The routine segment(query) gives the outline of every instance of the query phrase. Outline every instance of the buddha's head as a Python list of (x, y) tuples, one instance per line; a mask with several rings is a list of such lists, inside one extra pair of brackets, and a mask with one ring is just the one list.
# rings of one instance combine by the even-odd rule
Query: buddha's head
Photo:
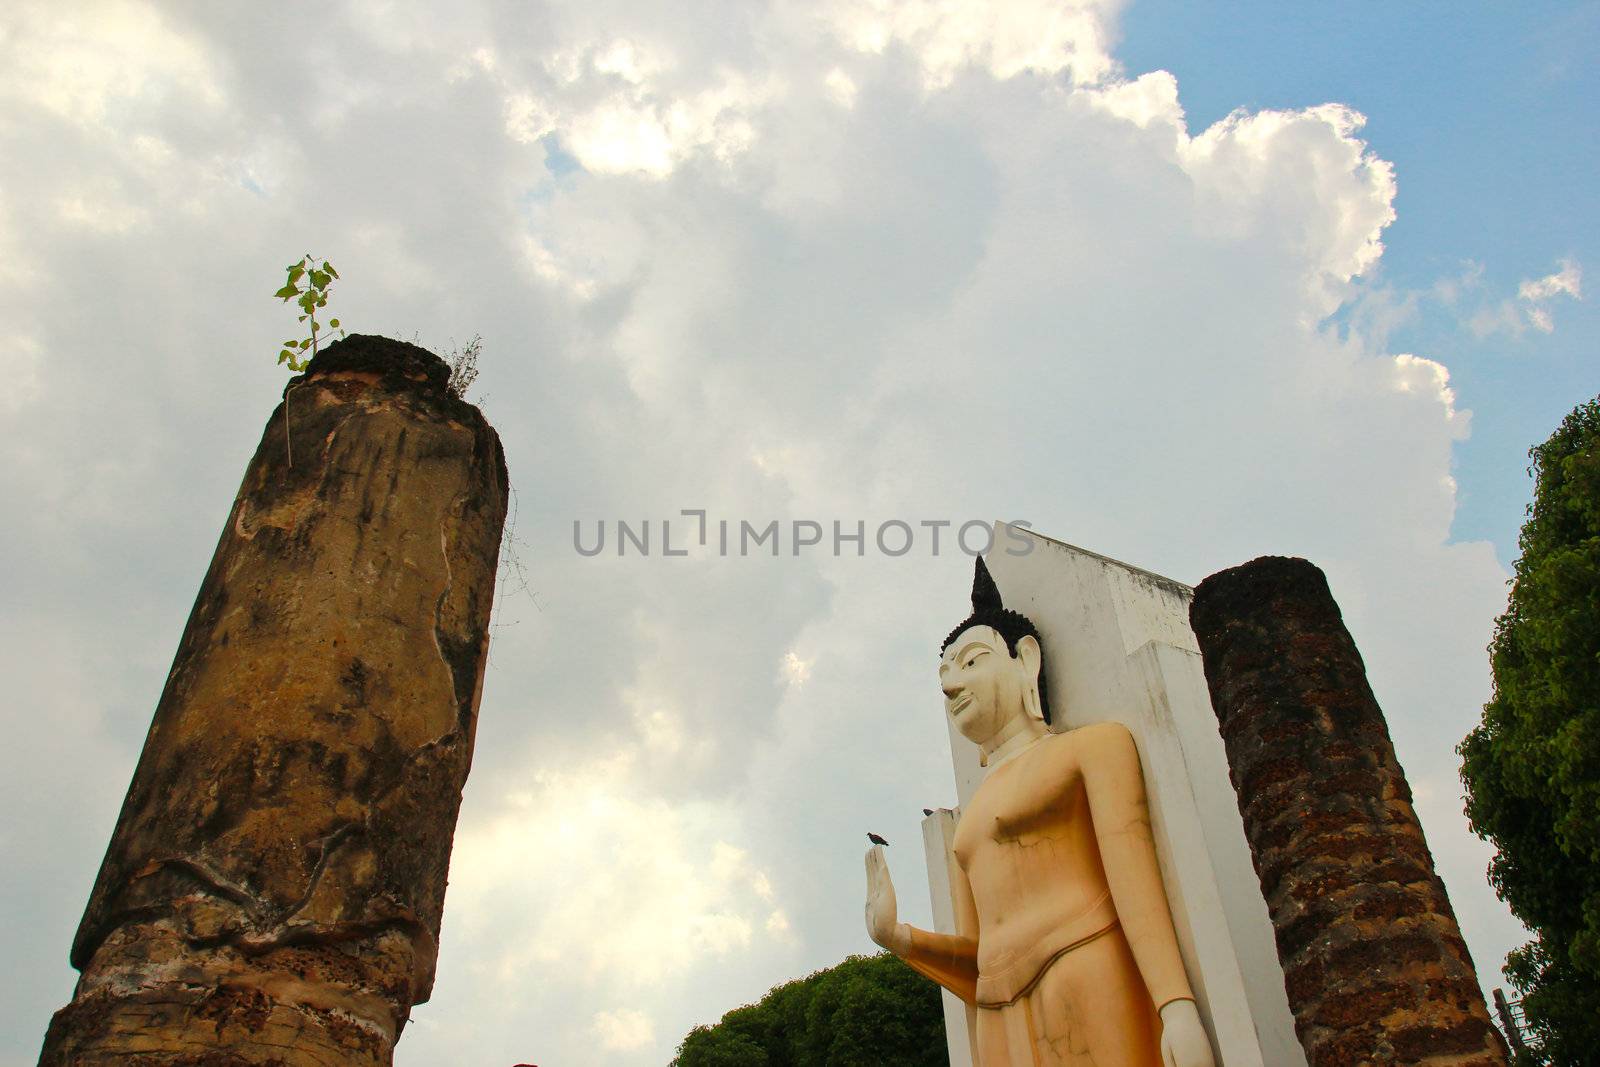
[(952, 631), (942, 646), (939, 674), (948, 712), (961, 734), (983, 747), (1019, 715), (1047, 725), (1051, 722), (1038, 631), (1026, 616), (1003, 607), (999, 593), (981, 557), (976, 560), (972, 600), (973, 614)]

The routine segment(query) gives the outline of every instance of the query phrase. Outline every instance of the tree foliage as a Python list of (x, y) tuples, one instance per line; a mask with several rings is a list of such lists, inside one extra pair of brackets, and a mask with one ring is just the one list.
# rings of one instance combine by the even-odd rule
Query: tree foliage
[(685, 1037), (673, 1062), (674, 1067), (944, 1067), (947, 1061), (942, 1011), (938, 987), (889, 954), (851, 957), (836, 966), (774, 988), (757, 1003), (729, 1011), (716, 1025), (697, 1027)]
[(1504, 973), (1521, 994), (1539, 1058), (1560, 1066), (1595, 1063), (1600, 1043), (1600, 397), (1576, 407), (1547, 442), (1530, 450), (1536, 492), (1519, 539), (1520, 551), (1507, 612), (1498, 619), (1490, 653), (1495, 687), (1482, 721), (1461, 744), (1468, 816), (1475, 831), (1498, 848), (1488, 875), (1499, 894), (1536, 937), (1509, 956)]

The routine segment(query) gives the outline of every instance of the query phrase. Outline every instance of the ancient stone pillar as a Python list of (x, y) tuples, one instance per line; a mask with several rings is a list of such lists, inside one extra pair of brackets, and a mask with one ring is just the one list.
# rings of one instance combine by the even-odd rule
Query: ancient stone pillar
[(476, 408), (448, 394), (446, 364), (417, 347), (377, 337), (354, 336), (320, 353), (268, 421), (192, 610), (70, 956), (81, 975), (73, 1000), (51, 1020), (41, 1064), (386, 1065), (411, 1006), (430, 996), (454, 825), (470, 764), (508, 480), (498, 437)]
[(1504, 1065), (1507, 1052), (1489, 1017), (1471, 960), (1412, 807), (1412, 798), (1360, 658), (1321, 571), (1306, 560), (1265, 557), (1209, 577), (1196, 590), (1191, 615), (1255, 866), (1271, 917), (1296, 1028), (1311, 1067), (1352, 1067), (1363, 1064)]

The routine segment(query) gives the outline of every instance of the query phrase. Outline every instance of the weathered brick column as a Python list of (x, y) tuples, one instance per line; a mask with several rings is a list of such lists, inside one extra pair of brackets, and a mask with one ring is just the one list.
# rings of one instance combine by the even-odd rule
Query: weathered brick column
[(1268, 556), (1209, 577), (1196, 590), (1191, 614), (1255, 865), (1271, 917), (1297, 1032), (1312, 1067), (1356, 1067), (1367, 1064), (1504, 1065), (1507, 1055), (1487, 1011), (1468, 952), (1414, 812), (1412, 798), (1360, 658), (1321, 571), (1305, 560)]
[(411, 1006), (430, 996), (454, 825), (471, 757), (508, 479), (498, 438), (477, 409), (447, 394), (445, 363), (420, 348), (381, 338), (357, 336), (329, 347), (288, 391), (286, 448), (284, 406), (273, 414), (250, 464), (189, 618), (70, 956), (81, 975), (73, 1001), (51, 1021), (40, 1061), (49, 1065), (386, 1065)]

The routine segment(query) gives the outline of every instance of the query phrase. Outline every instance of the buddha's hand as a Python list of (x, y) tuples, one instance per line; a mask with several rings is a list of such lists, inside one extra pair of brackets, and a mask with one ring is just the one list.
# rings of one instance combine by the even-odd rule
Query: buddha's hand
[(1160, 1009), (1163, 1030), (1160, 1048), (1164, 1067), (1216, 1067), (1211, 1048), (1195, 1002), (1189, 999), (1177, 999), (1169, 1002)]
[(897, 922), (897, 906), (895, 893), (882, 845), (872, 845), (866, 853), (867, 897), (865, 908), (865, 922), (869, 936), (877, 945), (901, 955), (909, 946), (909, 928)]

